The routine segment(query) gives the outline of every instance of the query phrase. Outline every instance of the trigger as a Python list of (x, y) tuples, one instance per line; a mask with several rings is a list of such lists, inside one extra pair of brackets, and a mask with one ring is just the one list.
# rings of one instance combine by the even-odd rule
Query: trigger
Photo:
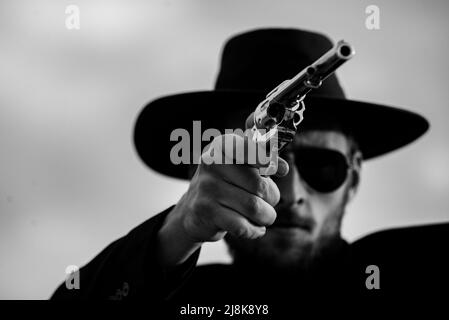
[(305, 110), (305, 104), (302, 102), (300, 102), (301, 108), (295, 111), (294, 121), (293, 121), (296, 128), (301, 122), (302, 122), (304, 118), (303, 114)]

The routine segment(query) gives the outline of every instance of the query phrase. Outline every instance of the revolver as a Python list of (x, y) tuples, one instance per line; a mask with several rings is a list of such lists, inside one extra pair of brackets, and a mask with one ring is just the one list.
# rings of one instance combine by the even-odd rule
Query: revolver
[(267, 144), (270, 159), (268, 167), (262, 167), (258, 169), (262, 175), (267, 176), (274, 174), (277, 170), (277, 153), (293, 140), (298, 126), (303, 119), (303, 114), (305, 110), (304, 100), (307, 94), (313, 89), (319, 88), (324, 80), (330, 75), (339, 67), (354, 56), (355, 52), (352, 46), (343, 40), (340, 40), (327, 52), (312, 64), (306, 67), (291, 79), (285, 80), (275, 88), (267, 94), (266, 98), (258, 104), (255, 110), (248, 118), (246, 122), (246, 127), (251, 128), (250, 137), (254, 142)]

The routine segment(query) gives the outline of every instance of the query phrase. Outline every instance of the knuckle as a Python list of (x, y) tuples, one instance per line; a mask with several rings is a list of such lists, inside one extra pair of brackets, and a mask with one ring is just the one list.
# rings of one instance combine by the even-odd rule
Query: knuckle
[(232, 225), (232, 229), (228, 231), (230, 231), (235, 237), (241, 238), (245, 238), (247, 237), (249, 233), (248, 226), (242, 221), (234, 221), (236, 222)]
[(254, 228), (248, 228), (247, 234), (244, 236), (248, 239), (254, 239), (257, 233)]
[(213, 149), (213, 152), (221, 152), (222, 149), (225, 142), (225, 137), (222, 135), (215, 137), (211, 144), (211, 149)]
[[(263, 200), (257, 197), (252, 197), (248, 202), (248, 206), (246, 216), (248, 220), (256, 224), (256, 225), (265, 226), (273, 224), (276, 218), (276, 212), (274, 208)], [(256, 233), (252, 228), (252, 226), (247, 224), (243, 224), (246, 229), (246, 235), (250, 237), (250, 233)]]
[(269, 185), (267, 179), (259, 178), (257, 184), (257, 195), (263, 199), (266, 199), (269, 193)]
[(201, 156), (200, 167), (205, 170), (213, 168), (214, 160), (214, 153), (216, 152), (217, 146), (212, 141), (212, 143), (208, 145), (206, 149), (202, 154)]
[(275, 221), (276, 217), (276, 213), (274, 209), (270, 204), (264, 203), (259, 211), (256, 212), (256, 220), (259, 224), (266, 225), (270, 225)]
[(267, 202), (271, 205), (274, 206), (279, 202), (280, 198), (280, 192), (277, 186), (273, 180), (270, 179), (272, 178), (267, 178), (266, 180), (265, 178), (266, 188), (266, 193), (264, 199)]
[(273, 224), (275, 217), (275, 213), (273, 213), (274, 209), (262, 199), (256, 196), (252, 196), (247, 200), (247, 204), (248, 216), (252, 220), (258, 224), (263, 224), (261, 225), (269, 224)]
[(255, 214), (260, 211), (261, 206), (257, 196), (251, 196), (247, 198), (247, 209), (251, 214)]
[(274, 184), (273, 188), (273, 192), (271, 192), (271, 198), (269, 203), (273, 206), (277, 205), (279, 203), (280, 199), (280, 192), (277, 186), (273, 183)]
[(207, 164), (209, 161), (209, 157), (210, 159), (209, 153), (207, 151), (202, 154), (201, 155), (200, 167), (203, 168), (208, 167), (204, 164)]
[(207, 221), (206, 213), (209, 211), (205, 209), (205, 208), (201, 202), (197, 202), (193, 207), (191, 212), (188, 214), (184, 220), (184, 228), (187, 230), (196, 230), (204, 225), (204, 221)]
[(238, 227), (237, 230), (237, 237), (242, 238), (249, 238), (250, 236), (250, 232), (248, 227), (241, 225), (243, 226)]

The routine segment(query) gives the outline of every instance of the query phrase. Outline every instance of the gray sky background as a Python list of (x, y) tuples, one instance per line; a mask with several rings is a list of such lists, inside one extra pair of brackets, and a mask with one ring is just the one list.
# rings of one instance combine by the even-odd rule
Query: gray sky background
[[(357, 56), (339, 70), (339, 77), (350, 98), (399, 106), (422, 113), (432, 122), (431, 131), (414, 144), (394, 153), (364, 164), (360, 193), (349, 207), (343, 229), (344, 236), (351, 240), (383, 228), (449, 220), (449, 105), (449, 65), (447, 61), (449, 54), (449, 3), (445, 1), (390, 1), (383, 0), (325, 1), (208, 1), (204, 0), (168, 1), (80, 1), (38, 1), (2, 0), (0, 7), (0, 299), (48, 298), (65, 276), (67, 265), (83, 265), (108, 244), (145, 220), (177, 201), (187, 187), (187, 183), (163, 177), (145, 168), (136, 155), (132, 143), (132, 130), (137, 114), (146, 102), (161, 95), (187, 91), (211, 89), (215, 80), (222, 44), (231, 34), (258, 27), (296, 27), (324, 32), (335, 40), (343, 38), (355, 45)], [(200, 262), (229, 261), (223, 243), (204, 246)], [(65, 7), (70, 4), (78, 5), (81, 12), (81, 30), (70, 31), (65, 28)], [(380, 7), (380, 30), (365, 29), (365, 8), (371, 3)]]

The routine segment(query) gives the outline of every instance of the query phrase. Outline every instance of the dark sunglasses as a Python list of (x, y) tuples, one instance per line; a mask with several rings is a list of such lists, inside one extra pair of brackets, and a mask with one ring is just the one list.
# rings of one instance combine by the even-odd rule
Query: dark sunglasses
[(329, 193), (338, 189), (346, 180), (349, 171), (352, 167), (347, 158), (343, 153), (329, 149), (314, 147), (303, 147), (296, 147), (292, 150), (286, 151), (294, 153), (295, 164), (302, 179), (313, 189), (321, 193)]

